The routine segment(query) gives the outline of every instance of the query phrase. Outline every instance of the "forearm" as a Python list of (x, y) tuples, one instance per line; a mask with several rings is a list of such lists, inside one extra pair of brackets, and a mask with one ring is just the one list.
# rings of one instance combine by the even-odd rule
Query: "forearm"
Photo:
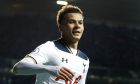
[(52, 66), (48, 65), (36, 64), (28, 63), (20, 61), (19, 63), (18, 61), (17, 65), (16, 63), (12, 70), (13, 73), (17, 75), (34, 75), (40, 73), (50, 73), (54, 75), (57, 75), (58, 69), (59, 71), (59, 66)]

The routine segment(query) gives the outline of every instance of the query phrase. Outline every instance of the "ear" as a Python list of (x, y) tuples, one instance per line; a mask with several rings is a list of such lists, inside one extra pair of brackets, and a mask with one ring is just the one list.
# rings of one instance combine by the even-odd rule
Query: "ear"
[(62, 32), (62, 25), (58, 25), (58, 31), (61, 32)]

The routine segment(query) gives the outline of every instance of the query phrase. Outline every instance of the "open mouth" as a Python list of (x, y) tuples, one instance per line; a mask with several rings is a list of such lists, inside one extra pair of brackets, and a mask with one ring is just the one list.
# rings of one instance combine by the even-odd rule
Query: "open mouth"
[(73, 31), (72, 33), (74, 34), (72, 35), (79, 36), (81, 32), (79, 31)]
[(74, 31), (71, 33), (80, 33), (80, 31)]
[(76, 34), (80, 34), (80, 32), (78, 31), (74, 31), (71, 33)]

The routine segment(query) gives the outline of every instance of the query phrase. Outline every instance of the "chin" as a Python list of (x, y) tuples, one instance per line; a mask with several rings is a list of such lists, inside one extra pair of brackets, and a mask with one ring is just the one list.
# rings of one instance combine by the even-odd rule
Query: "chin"
[(79, 41), (81, 39), (81, 35), (73, 35), (72, 38), (74, 41)]
[(78, 37), (75, 37), (73, 39), (76, 41), (78, 41), (82, 38)]

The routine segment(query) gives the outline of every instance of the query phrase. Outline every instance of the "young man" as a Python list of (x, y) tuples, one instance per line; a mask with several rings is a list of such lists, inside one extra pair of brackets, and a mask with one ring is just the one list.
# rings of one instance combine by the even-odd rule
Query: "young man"
[(78, 45), (79, 41), (80, 40), (84, 30), (83, 19), (83, 14), (80, 8), (76, 7), (78, 6), (66, 5), (68, 6), (63, 6), (58, 12), (57, 17), (57, 21), (58, 27), (61, 33), (61, 35), (60, 39), (53, 41), (48, 41), (45, 43), (39, 46), (32, 52), (26, 55), (22, 60), (15, 64), (12, 70), (13, 73), (17, 75), (36, 75), (36, 84), (85, 84), (87, 74), (89, 66), (89, 60), (87, 56), (82, 52), (78, 49)]

